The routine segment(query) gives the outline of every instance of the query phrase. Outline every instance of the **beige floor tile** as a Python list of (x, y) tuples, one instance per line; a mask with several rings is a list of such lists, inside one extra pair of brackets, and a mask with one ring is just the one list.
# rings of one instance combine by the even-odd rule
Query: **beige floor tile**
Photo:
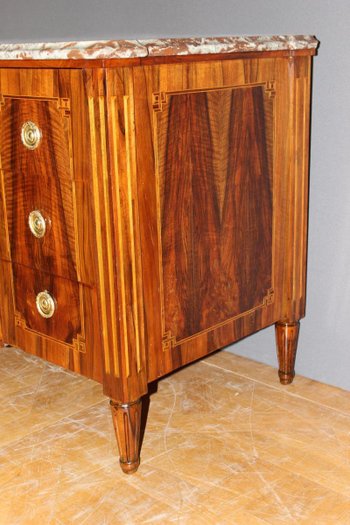
[(68, 410), (73, 413), (91, 405), (105, 400), (102, 391), (101, 385), (71, 372), (55, 366), (33, 356), (29, 356), (18, 350), (10, 348), (5, 348), (0, 350), (0, 399), (2, 407), (0, 414), (0, 425), (9, 425), (8, 433), (2, 432), (0, 436), (0, 445), (22, 437), (66, 416)]
[(226, 352), (216, 354), (160, 381), (157, 392), (152, 395), (141, 455), (143, 464), (134, 476), (125, 476), (119, 469), (116, 443), (107, 399), (102, 395), (100, 385), (13, 349), (0, 350), (0, 396), (2, 407), (0, 411), (0, 525), (115, 525), (119, 524), (234, 525), (295, 524), (350, 525), (350, 413), (346, 404), (349, 393), (298, 377), (295, 384), (286, 388), (279, 385), (275, 370)]
[(324, 405), (335, 410), (346, 413), (350, 415), (350, 392), (297, 375), (291, 385), (280, 385), (277, 373), (277, 357), (276, 360), (276, 368), (260, 363), (252, 361), (243, 357), (235, 355), (227, 351), (219, 351), (210, 356), (203, 361), (209, 366), (213, 366), (225, 369), (234, 372), (234, 374), (251, 379), (260, 383), (264, 383), (281, 391), (284, 391), (291, 395), (308, 399), (316, 404)]

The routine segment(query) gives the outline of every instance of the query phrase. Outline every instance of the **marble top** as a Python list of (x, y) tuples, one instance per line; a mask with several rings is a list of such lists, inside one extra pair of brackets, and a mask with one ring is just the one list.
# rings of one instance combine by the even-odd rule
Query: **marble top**
[(310, 35), (278, 35), (273, 36), (237, 36), (215, 37), (170, 38), (135, 40), (110, 40), (69, 42), (0, 44), (0, 60), (20, 60), (91, 59), (119, 59), (184, 55), (229, 53), (315, 49), (318, 44), (317, 38)]

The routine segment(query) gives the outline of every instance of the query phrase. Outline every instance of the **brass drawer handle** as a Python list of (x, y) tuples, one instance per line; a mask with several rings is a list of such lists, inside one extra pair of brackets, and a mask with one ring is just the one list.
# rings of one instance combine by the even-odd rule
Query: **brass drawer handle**
[(47, 222), (42, 214), (39, 210), (33, 210), (33, 211), (29, 213), (28, 220), (28, 224), (31, 232), (35, 237), (40, 238), (44, 237), (47, 227)]
[(56, 302), (53, 296), (46, 290), (37, 294), (36, 299), (36, 306), (39, 313), (42, 317), (46, 318), (50, 318), (54, 315), (56, 308)]
[(23, 124), (21, 132), (21, 138), (22, 142), (27, 149), (33, 150), (38, 147), (42, 137), (42, 133), (40, 129), (36, 124), (31, 121), (28, 121)]

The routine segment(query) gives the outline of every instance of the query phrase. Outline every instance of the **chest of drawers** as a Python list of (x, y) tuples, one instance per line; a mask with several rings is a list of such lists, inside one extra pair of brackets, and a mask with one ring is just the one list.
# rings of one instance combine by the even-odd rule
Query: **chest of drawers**
[(239, 37), (145, 41), (123, 41), (45, 45), (0, 45), (0, 340), (103, 383), (104, 393), (110, 398), (122, 469), (129, 474), (139, 465), (141, 401), (151, 383), (166, 374), (275, 322), (280, 381), (292, 382), (300, 318), (304, 317), (307, 213), (310, 84), (311, 60), (318, 42), (312, 37)]

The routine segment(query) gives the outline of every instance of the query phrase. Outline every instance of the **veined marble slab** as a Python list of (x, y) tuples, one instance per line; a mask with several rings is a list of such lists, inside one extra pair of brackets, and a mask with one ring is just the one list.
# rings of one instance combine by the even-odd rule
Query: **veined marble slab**
[(289, 50), (314, 49), (318, 46), (318, 41), (314, 36), (308, 35), (297, 35), (293, 36), (285, 35), (279, 36), (243, 36), (190, 38), (163, 39), (149, 40), (140, 40), (140, 43), (147, 47), (149, 56), (187, 55), (198, 54), (211, 54), (224, 53)]
[(212, 54), (244, 52), (315, 49), (318, 44), (317, 38), (310, 35), (278, 35), (273, 36), (238, 36), (216, 37), (170, 38), (135, 40), (112, 40), (42, 43), (0, 44), (0, 60), (11, 60), (80, 59), (118, 59), (167, 56), (202, 54)]
[(102, 41), (87, 41), (65, 42), (43, 43), (0, 44), (0, 60), (25, 60), (32, 59), (36, 60), (55, 59), (105, 59), (116, 58), (121, 59), (143, 57), (147, 56), (147, 48), (136, 40), (104, 40)]

